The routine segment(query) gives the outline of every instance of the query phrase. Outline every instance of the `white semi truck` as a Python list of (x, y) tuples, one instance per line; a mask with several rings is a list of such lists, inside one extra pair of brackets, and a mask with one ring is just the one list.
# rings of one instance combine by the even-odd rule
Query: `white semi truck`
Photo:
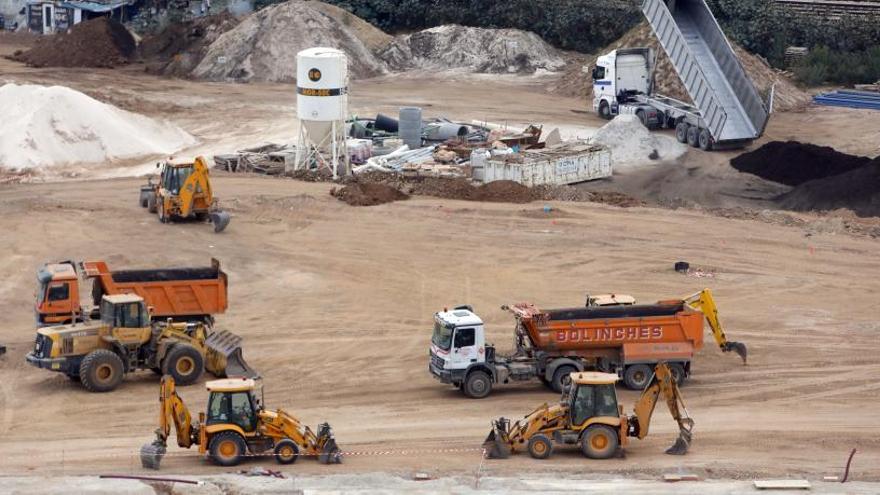
[(619, 49), (599, 57), (592, 71), (594, 95), (592, 106), (599, 115), (609, 119), (620, 114), (634, 114), (649, 128), (675, 128), (677, 140), (705, 150), (742, 147), (763, 135), (772, 107), (772, 89), (766, 102), (761, 98), (704, 0), (642, 0), (642, 10), (691, 98), (693, 105), (654, 93), (654, 76), (656, 60), (654, 51), (644, 47)]

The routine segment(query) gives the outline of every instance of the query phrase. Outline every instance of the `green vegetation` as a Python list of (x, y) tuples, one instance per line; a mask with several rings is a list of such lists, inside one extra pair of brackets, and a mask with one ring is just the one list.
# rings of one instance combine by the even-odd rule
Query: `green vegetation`
[(825, 83), (849, 84), (868, 83), (880, 80), (880, 45), (863, 51), (849, 52), (834, 51), (824, 45), (811, 50), (809, 54), (794, 67), (794, 72), (798, 80), (810, 85), (817, 85)]

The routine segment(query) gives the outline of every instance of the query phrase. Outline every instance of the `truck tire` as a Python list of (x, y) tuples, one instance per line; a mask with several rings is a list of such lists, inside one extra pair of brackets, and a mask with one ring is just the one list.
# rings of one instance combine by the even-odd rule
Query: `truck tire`
[(647, 119), (644, 111), (640, 110), (636, 111), (636, 116), (639, 120), (643, 126), (648, 127)]
[(476, 370), (468, 374), (463, 385), (463, 391), (467, 397), (478, 399), (484, 398), (489, 395), (492, 389), (492, 383), (491, 378), (488, 373), (480, 370)]
[(699, 146), (699, 136), (700, 130), (695, 126), (690, 126), (687, 133), (687, 143), (691, 146), (695, 148)]
[(581, 438), (581, 449), (583, 454), (587, 457), (593, 459), (607, 459), (613, 456), (617, 451), (619, 445), (618, 432), (609, 426), (600, 424), (594, 424), (587, 428)]
[(551, 383), (551, 388), (557, 393), (561, 393), (566, 379), (572, 372), (576, 372), (577, 370), (574, 366), (565, 365), (561, 366), (555, 370)]
[(677, 385), (681, 385), (685, 382), (686, 374), (685, 369), (683, 365), (679, 363), (669, 363), (667, 368), (669, 368), (673, 378)]
[(547, 459), (552, 454), (553, 446), (550, 439), (546, 435), (540, 434), (536, 434), (530, 438), (527, 445), (529, 454), (536, 459)]
[(157, 206), (157, 217), (160, 223), (168, 223), (168, 217), (165, 211), (164, 204), (164, 202), (160, 202)]
[(151, 194), (147, 199), (147, 209), (149, 213), (156, 213), (157, 211), (157, 203), (155, 194)]
[(238, 465), (246, 453), (246, 444), (244, 440), (238, 433), (231, 431), (223, 431), (213, 436), (209, 443), (209, 457), (211, 461), (221, 466), (228, 467)]
[(686, 143), (687, 141), (688, 130), (690, 125), (683, 121), (678, 123), (675, 127), (676, 133), (676, 139), (681, 143)]
[(702, 129), (699, 134), (698, 139), (698, 144), (701, 149), (705, 151), (711, 151), (713, 147), (713, 141), (709, 133), (708, 129)]
[(646, 364), (635, 364), (627, 367), (624, 373), (624, 383), (626, 387), (632, 390), (643, 390), (648, 384), (651, 378), (653, 371), (651, 367)]
[(98, 349), (87, 354), (80, 364), (79, 376), (82, 384), (88, 391), (99, 393), (112, 391), (120, 384), (123, 378), (124, 370), (124, 366), (120, 357), (110, 350), (102, 349)]
[(612, 117), (609, 104), (604, 100), (600, 102), (598, 112), (600, 117), (609, 121)]
[(197, 349), (188, 344), (183, 343), (179, 343), (174, 345), (166, 355), (162, 363), (162, 368), (163, 374), (171, 375), (177, 384), (182, 385), (189, 385), (198, 381), (204, 370), (204, 361), (202, 356)]
[(292, 439), (282, 439), (274, 446), (274, 455), (278, 464), (293, 464), (298, 459), (299, 451), (297, 444)]

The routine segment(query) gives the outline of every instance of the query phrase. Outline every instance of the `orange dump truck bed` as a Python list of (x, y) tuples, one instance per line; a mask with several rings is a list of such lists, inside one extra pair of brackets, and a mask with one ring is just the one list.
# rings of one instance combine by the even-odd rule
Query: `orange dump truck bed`
[(152, 309), (154, 319), (209, 316), (225, 312), (227, 305), (227, 275), (221, 270), (218, 260), (212, 260), (212, 265), (208, 267), (110, 271), (104, 261), (83, 263), (84, 276), (96, 279), (92, 291), (93, 303), (97, 306), (103, 294), (117, 294), (132, 293), (141, 296)]
[(688, 307), (681, 301), (663, 301), (655, 304), (599, 307), (588, 307), (542, 310), (529, 303), (517, 304), (509, 308), (517, 317), (526, 331), (534, 349), (552, 354), (599, 358), (606, 357), (613, 361), (634, 362), (655, 362), (661, 360), (688, 360), (703, 346), (704, 314)]

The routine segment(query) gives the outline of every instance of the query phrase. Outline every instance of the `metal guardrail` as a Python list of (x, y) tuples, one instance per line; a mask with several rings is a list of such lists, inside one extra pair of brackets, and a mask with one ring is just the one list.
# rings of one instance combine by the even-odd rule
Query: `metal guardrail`
[(726, 112), (716, 99), (705, 75), (689, 49), (683, 35), (663, 0), (642, 0), (642, 10), (667, 54), (694, 102), (699, 109), (706, 126), (717, 140), (720, 136), (728, 117)]

